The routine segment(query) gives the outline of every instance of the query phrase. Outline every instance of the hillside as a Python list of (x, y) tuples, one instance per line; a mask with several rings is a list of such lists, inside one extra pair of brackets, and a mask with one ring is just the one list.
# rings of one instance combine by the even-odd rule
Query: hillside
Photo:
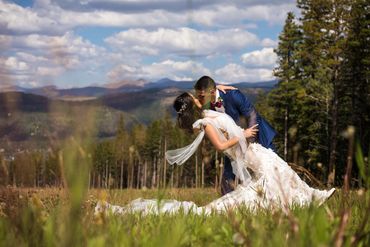
[[(126, 81), (103, 85), (95, 86), (91, 86), (78, 88), (60, 89), (53, 85), (33, 88), (25, 88), (14, 86), (0, 86), (0, 92), (20, 92), (44, 96), (53, 99), (58, 99), (72, 101), (82, 101), (96, 99), (106, 96), (122, 93), (128, 93), (141, 92), (151, 90), (160, 90), (170, 88), (187, 91), (192, 89), (195, 82), (193, 81), (177, 81), (166, 78), (152, 82), (147, 82), (142, 80)], [(253, 83), (243, 82), (236, 84), (231, 84), (242, 90), (247, 89), (259, 88), (269, 90), (277, 83), (276, 79), (271, 81)]]
[[(50, 97), (22, 92), (6, 92), (0, 93), (0, 146), (8, 150), (35, 148), (43, 148), (48, 146), (51, 141), (62, 141), (66, 138), (73, 135), (73, 131), (78, 125), (91, 122), (96, 129), (96, 138), (108, 138), (114, 136), (117, 128), (117, 124), (121, 115), (123, 114), (127, 128), (131, 128), (135, 123), (147, 124), (162, 117), (167, 111), (174, 117), (175, 113), (172, 109), (172, 104), (176, 96), (192, 87), (192, 83), (179, 83), (181, 86), (175, 87), (176, 83), (167, 81), (163, 84), (153, 85), (147, 85), (145, 89), (135, 91), (125, 92), (117, 91), (87, 100), (62, 100), (59, 98)], [(238, 88), (249, 97), (252, 102), (254, 102), (258, 94), (270, 88)], [(74, 94), (75, 99), (82, 96), (88, 96), (81, 94)], [(99, 91), (91, 90), (90, 93)]]

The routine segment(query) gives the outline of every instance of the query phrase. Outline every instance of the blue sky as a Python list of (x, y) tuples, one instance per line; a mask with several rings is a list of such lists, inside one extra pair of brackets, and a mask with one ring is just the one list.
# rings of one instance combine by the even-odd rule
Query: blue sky
[(237, 0), (233, 1), (209, 0), (195, 0), (191, 1), (163, 0), (158, 1), (142, 0), (121, 1), (117, 0), (18, 0), (10, 1), (0, 0), (0, 46), (2, 47), (0, 55), (0, 86), (15, 85), (26, 87), (35, 87), (49, 85), (55, 85), (60, 88), (79, 87), (90, 85), (117, 85), (155, 81), (165, 77), (176, 80), (195, 80), (206, 73), (221, 83), (255, 82), (273, 79), (272, 71), (276, 63), (276, 56), (273, 51), (277, 44), (278, 36), (282, 29), (287, 12), (292, 11), (298, 15), (294, 0)]

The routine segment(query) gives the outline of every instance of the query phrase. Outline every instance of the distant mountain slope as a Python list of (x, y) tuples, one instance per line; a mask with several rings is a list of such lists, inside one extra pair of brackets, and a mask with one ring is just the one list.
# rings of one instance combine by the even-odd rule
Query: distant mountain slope
[[(79, 102), (60, 100), (60, 98), (51, 98), (39, 95), (21, 92), (12, 92), (0, 93), (0, 146), (5, 147), (10, 146), (13, 151), (16, 148), (47, 147), (50, 140), (55, 140), (62, 141), (67, 137), (73, 135), (74, 128), (78, 125), (82, 125), (92, 122), (96, 128), (97, 138), (102, 138), (111, 137), (115, 135), (119, 118), (123, 114), (128, 129), (136, 123), (147, 124), (162, 117), (167, 111), (174, 117), (175, 113), (172, 107), (173, 102), (176, 96), (185, 91), (189, 91), (192, 87), (192, 83), (188, 82), (180, 83), (179, 87), (175, 86), (180, 82), (164, 81), (157, 84), (148, 84), (146, 89), (142, 89), (137, 91), (123, 92), (118, 91), (88, 100), (84, 100)], [(270, 90), (270, 88), (249, 88), (245, 87), (240, 89), (253, 103), (259, 93)], [(48, 88), (49, 92), (54, 88)]]
[(247, 82), (243, 82), (236, 84), (232, 84), (235, 86), (241, 88), (267, 88), (271, 89), (272, 88), (278, 83), (278, 80), (273, 80), (269, 81), (259, 82), (253, 83)]
[(132, 125), (138, 121), (133, 115), (102, 105), (95, 101), (71, 102), (49, 99), (43, 96), (29, 94), (18, 92), (0, 93), (0, 147), (14, 150), (17, 149), (47, 147), (50, 141), (62, 141), (66, 138), (72, 136), (76, 127), (83, 128), (90, 125), (94, 126), (97, 137), (112, 137), (116, 132), (118, 120), (121, 114), (124, 114), (127, 125)]
[[(177, 81), (166, 78), (153, 82), (145, 82), (141, 80), (135, 81), (126, 81), (123, 83), (117, 83), (104, 86), (91, 86), (79, 88), (59, 89), (54, 86), (48, 86), (36, 88), (30, 88), (12, 87), (8, 86), (0, 89), (0, 92), (5, 92), (14, 91), (34, 94), (44, 96), (49, 98), (56, 99), (79, 101), (95, 99), (109, 95), (121, 93), (129, 93), (146, 91), (152, 89), (158, 89), (175, 88), (179, 90), (191, 90), (195, 82), (193, 81)], [(276, 80), (253, 83), (245, 82), (232, 84), (240, 89), (257, 88), (272, 89), (277, 82)]]
[(50, 100), (46, 97), (38, 95), (30, 94), (19, 92), (8, 92), (6, 93), (0, 93), (0, 115), (7, 115), (13, 111), (22, 112), (45, 112), (49, 110)]

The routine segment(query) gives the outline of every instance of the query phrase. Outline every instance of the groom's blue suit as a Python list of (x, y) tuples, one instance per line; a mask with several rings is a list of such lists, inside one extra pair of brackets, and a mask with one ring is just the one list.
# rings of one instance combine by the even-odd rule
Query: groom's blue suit
[[(253, 125), (258, 124), (258, 133), (255, 141), (259, 143), (264, 147), (274, 149), (272, 141), (276, 133), (276, 132), (266, 120), (260, 116), (252, 104), (245, 95), (244, 95), (238, 90), (231, 90), (226, 93), (219, 91), (221, 97), (223, 101), (223, 105), (225, 109), (225, 113), (232, 117), (234, 121), (238, 124), (240, 124), (240, 117), (242, 116), (248, 118), (248, 128), (252, 127)], [(225, 156), (224, 165), (225, 163), (223, 176), (226, 181), (233, 180), (235, 179), (235, 175), (233, 173), (230, 159)], [(223, 191), (224, 194), (231, 191), (231, 189), (224, 188)]]

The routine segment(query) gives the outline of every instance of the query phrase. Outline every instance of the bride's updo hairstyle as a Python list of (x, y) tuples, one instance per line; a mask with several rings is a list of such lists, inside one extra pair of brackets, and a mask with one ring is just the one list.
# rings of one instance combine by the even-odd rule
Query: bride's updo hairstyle
[(179, 127), (191, 133), (193, 133), (193, 129), (192, 124), (198, 119), (195, 117), (199, 116), (199, 111), (197, 107), (195, 107), (195, 104), (192, 97), (191, 98), (190, 94), (185, 92), (178, 96), (175, 100), (173, 106), (177, 113), (177, 122)]

